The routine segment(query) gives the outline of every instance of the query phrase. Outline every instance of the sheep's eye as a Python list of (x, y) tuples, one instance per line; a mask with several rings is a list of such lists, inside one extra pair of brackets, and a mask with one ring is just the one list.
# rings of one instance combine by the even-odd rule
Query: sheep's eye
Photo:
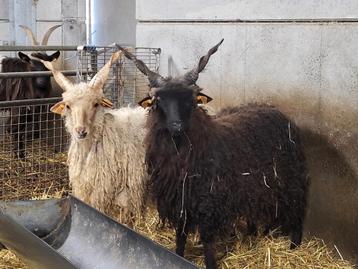
[(70, 111), (70, 106), (68, 105), (66, 105), (66, 109), (69, 109)]
[(100, 104), (96, 103), (95, 102), (94, 107), (98, 107), (99, 105)]

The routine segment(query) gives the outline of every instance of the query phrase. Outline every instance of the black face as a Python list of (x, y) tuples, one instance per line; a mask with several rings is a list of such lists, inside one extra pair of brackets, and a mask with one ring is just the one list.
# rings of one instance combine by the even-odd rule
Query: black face
[[(35, 87), (44, 90), (51, 88), (51, 81), (50, 77), (47, 77), (43, 76), (45, 77), (37, 77), (33, 80), (34, 86)], [(35, 71), (48, 71), (48, 70), (40, 61), (32, 59), (31, 61), (31, 65), (32, 65)]]
[(189, 122), (191, 115), (192, 111), (196, 108), (197, 104), (195, 98), (196, 95), (193, 90), (184, 85), (178, 84), (173, 84), (169, 83), (166, 85), (157, 91), (156, 90), (154, 105), (153, 109), (158, 109), (162, 112), (165, 117), (166, 121), (166, 126), (170, 133), (174, 136), (178, 136), (187, 130), (189, 126)]
[[(30, 57), (25, 54), (21, 52), (18, 53), (19, 57), (24, 61), (29, 63), (30, 65), (31, 71), (48, 71), (48, 70), (41, 61), (35, 59), (31, 59)], [(33, 79), (33, 86), (38, 89), (44, 90), (44, 91), (52, 89), (51, 88), (51, 82), (50, 77), (37, 77)], [(43, 52), (33, 53), (31, 55), (37, 58), (47, 61), (52, 61), (56, 59), (60, 56), (60, 52), (56, 50), (56, 52), (50, 55), (47, 55), (47, 54)]]

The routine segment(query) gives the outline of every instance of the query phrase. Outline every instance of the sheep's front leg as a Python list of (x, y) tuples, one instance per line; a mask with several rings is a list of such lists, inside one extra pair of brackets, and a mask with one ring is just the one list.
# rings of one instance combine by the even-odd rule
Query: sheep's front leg
[(300, 245), (302, 240), (302, 222), (299, 220), (298, 219), (296, 226), (293, 230), (291, 234), (291, 242), (290, 249), (294, 249)]
[(257, 226), (256, 225), (253, 221), (249, 220), (247, 220), (247, 235), (252, 236), (257, 236), (258, 234)]
[(216, 262), (216, 256), (215, 245), (214, 236), (204, 230), (199, 227), (200, 237), (201, 240), (203, 244), (204, 249), (204, 253), (206, 269), (216, 269), (218, 268)]
[(178, 226), (176, 230), (176, 253), (181, 256), (184, 257), (185, 246), (186, 244), (188, 232), (187, 226), (186, 224), (184, 228), (184, 225), (182, 224)]
[(208, 242), (203, 241), (204, 252), (205, 260), (205, 264), (207, 269), (217, 269), (216, 258), (215, 245), (214, 241)]
[[(10, 127), (10, 133), (12, 137), (13, 148), (17, 158), (20, 159), (24, 159), (25, 157), (25, 143), (26, 137), (25, 133), (26, 127), (26, 118), (24, 118), (24, 115), (15, 115), (12, 117), (18, 116), (17, 120), (15, 121), (10, 121), (11, 126)], [(19, 113), (23, 112), (21, 109)]]

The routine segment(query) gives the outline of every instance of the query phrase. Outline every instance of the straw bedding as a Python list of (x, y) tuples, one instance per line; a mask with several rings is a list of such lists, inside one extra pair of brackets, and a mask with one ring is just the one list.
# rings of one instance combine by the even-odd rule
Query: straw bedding
[(52, 194), (65, 188), (68, 188), (68, 180), (67, 176), (68, 170), (66, 163), (67, 153), (63, 152), (55, 153), (52, 148), (43, 141), (37, 140), (27, 143), (26, 148), (26, 159), (18, 159), (14, 157), (14, 154), (9, 140), (0, 136), (0, 200), (23, 199), (29, 199), (33, 197), (42, 195), (43, 193)]
[[(251, 237), (245, 237), (238, 233), (237, 235), (217, 244), (220, 269), (239, 268), (295, 268), (299, 269), (328, 268), (346, 269), (355, 268), (350, 262), (342, 259), (338, 250), (325, 244), (322, 240), (316, 238), (304, 240), (301, 246), (293, 251), (289, 250), (290, 239), (281, 237), (275, 238), (271, 236), (255, 238)], [(33, 197), (32, 199), (42, 199), (65, 196), (68, 192), (68, 179), (62, 176), (62, 181), (54, 180), (58, 175), (67, 175), (67, 168), (65, 164), (66, 155), (62, 153), (54, 154), (49, 158), (39, 150), (34, 155), (30, 164), (22, 161), (12, 159), (8, 154), (0, 154), (0, 160), (7, 173), (11, 173), (3, 182), (2, 199), (26, 199)], [(173, 230), (167, 227), (158, 226), (159, 219), (155, 209), (150, 209), (144, 218), (137, 221), (134, 225), (135, 230), (157, 242), (165, 247), (173, 250), (175, 246), (175, 234)], [(185, 257), (199, 266), (204, 267), (204, 259), (202, 249), (197, 235), (190, 235), (188, 242)], [(9, 251), (3, 249), (0, 253), (0, 269), (18, 269), (26, 268), (16, 256)], [(32, 165), (30, 176), (22, 180), (16, 173), (21, 173), (21, 169), (28, 169), (28, 165)], [(42, 165), (51, 165), (48, 169), (43, 169)], [(51, 171), (56, 165), (56, 171), (52, 176)], [(17, 180), (14, 184), (11, 179)]]
[[(290, 240), (287, 238), (275, 238), (271, 236), (255, 238), (249, 237), (244, 237), (238, 233), (237, 235), (217, 244), (218, 250), (218, 258), (220, 265), (219, 269), (240, 268), (283, 268), (288, 269), (295, 268), (299, 269), (328, 268), (346, 269), (355, 268), (351, 263), (341, 258), (340, 255), (334, 247), (328, 247), (322, 240), (314, 238), (310, 240), (306, 239), (299, 248), (293, 250), (289, 250)], [(150, 210), (146, 217), (136, 223), (134, 229), (146, 236), (159, 243), (165, 247), (173, 250), (175, 247), (175, 235), (173, 231), (167, 227), (162, 227), (158, 225), (158, 216), (154, 210)], [(185, 257), (201, 267), (204, 267), (204, 258), (202, 255), (202, 247), (198, 241), (198, 236), (194, 235), (189, 238)], [(8, 251), (4, 250), (0, 252), (0, 269), (13, 269), (26, 268), (17, 257)], [(45, 196), (40, 198), (47, 198)]]

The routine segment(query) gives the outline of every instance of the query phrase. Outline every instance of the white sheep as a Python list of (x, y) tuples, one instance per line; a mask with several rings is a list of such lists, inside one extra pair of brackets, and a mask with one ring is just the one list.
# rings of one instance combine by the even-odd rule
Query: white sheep
[(67, 130), (71, 135), (71, 139), (68, 154), (69, 177), (73, 193), (77, 197), (101, 211), (124, 223), (133, 224), (134, 219), (140, 216), (144, 205), (147, 183), (147, 176), (144, 161), (145, 152), (143, 142), (145, 134), (145, 124), (146, 112), (142, 107), (130, 108), (110, 109), (112, 103), (104, 97), (103, 88), (109, 73), (111, 64), (119, 59), (121, 52), (119, 51), (113, 54), (111, 58), (89, 83), (74, 84), (60, 72), (56, 70), (50, 62), (43, 62), (48, 69), (52, 71), (56, 81), (64, 91), (62, 95), (63, 100), (52, 107), (51, 111), (64, 116)]

